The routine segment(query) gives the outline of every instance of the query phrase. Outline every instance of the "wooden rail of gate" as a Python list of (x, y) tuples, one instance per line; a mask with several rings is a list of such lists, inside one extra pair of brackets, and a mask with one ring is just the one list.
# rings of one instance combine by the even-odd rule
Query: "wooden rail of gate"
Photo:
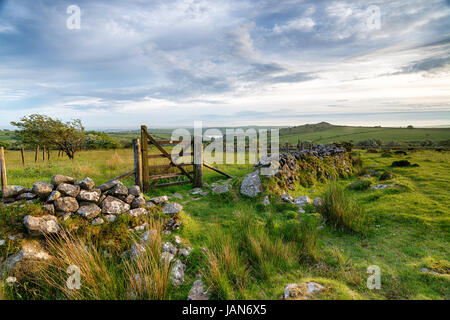
[[(136, 184), (141, 185), (144, 191), (148, 191), (149, 189), (166, 187), (191, 183), (197, 187), (203, 186), (203, 166), (201, 165), (203, 161), (203, 146), (201, 141), (197, 147), (191, 146), (191, 154), (184, 154), (180, 153), (180, 157), (191, 156), (191, 161), (188, 163), (177, 164), (177, 159), (173, 159), (170, 153), (164, 149), (163, 145), (173, 145), (181, 143), (181, 141), (159, 140), (155, 140), (148, 132), (147, 127), (143, 125), (141, 128), (141, 144), (139, 147), (139, 141), (134, 141), (135, 165), (135, 170)], [(162, 179), (167, 179), (181, 176), (186, 176), (188, 180), (157, 184)], [(180, 172), (168, 172), (150, 175), (150, 169), (168, 170), (175, 167)], [(163, 158), (170, 160), (168, 164), (160, 164), (150, 165), (148, 160), (155, 159), (160, 159)], [(155, 146), (159, 154), (148, 154), (149, 145)], [(192, 171), (185, 170), (185, 168), (192, 166)], [(193, 161), (197, 159), (200, 161)]]

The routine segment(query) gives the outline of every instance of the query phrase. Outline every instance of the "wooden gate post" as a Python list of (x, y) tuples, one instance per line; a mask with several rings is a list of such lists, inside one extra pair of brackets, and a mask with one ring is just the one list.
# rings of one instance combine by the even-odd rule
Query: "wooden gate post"
[(203, 144), (201, 140), (199, 142), (194, 136), (194, 160), (193, 164), (194, 178), (194, 186), (197, 187), (202, 187), (203, 185)]
[(142, 168), (142, 160), (141, 149), (140, 140), (136, 138), (137, 139), (133, 139), (134, 162), (135, 174), (135, 184), (139, 186), (142, 190), (143, 189)]
[(1, 184), (2, 196), (3, 200), (5, 197), (5, 193), (7, 185), (6, 165), (5, 157), (4, 152), (4, 147), (0, 147), (0, 168)]
[(148, 133), (146, 125), (142, 125), (141, 128), (141, 138), (142, 170), (142, 180), (143, 190), (144, 192), (149, 190), (149, 177), (148, 156)]

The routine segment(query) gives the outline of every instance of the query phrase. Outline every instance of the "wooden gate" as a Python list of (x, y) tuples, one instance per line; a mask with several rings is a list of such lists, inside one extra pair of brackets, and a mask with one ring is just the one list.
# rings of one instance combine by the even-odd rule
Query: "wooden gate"
[[(164, 148), (164, 146), (172, 146), (180, 143), (183, 141), (155, 140), (148, 132), (147, 127), (143, 125), (141, 128), (141, 141), (142, 145), (140, 146), (141, 156), (135, 156), (135, 160), (141, 158), (142, 164), (142, 185), (144, 192), (152, 189), (191, 183), (197, 187), (202, 187), (203, 165), (203, 146), (201, 143), (195, 148), (193, 144), (190, 147), (191, 153), (187, 154), (180, 153), (176, 159), (172, 157), (171, 153)], [(179, 181), (162, 183), (158, 184), (159, 180), (175, 178), (177, 177), (186, 177), (187, 179)], [(177, 164), (178, 157), (190, 157), (190, 161)], [(156, 146), (156, 153), (149, 154), (149, 146)], [(194, 157), (199, 160), (194, 162)], [(140, 167), (136, 163), (135, 168)], [(135, 151), (140, 147), (135, 147)], [(136, 176), (140, 175), (137, 171)], [(165, 159), (166, 163), (162, 163)]]

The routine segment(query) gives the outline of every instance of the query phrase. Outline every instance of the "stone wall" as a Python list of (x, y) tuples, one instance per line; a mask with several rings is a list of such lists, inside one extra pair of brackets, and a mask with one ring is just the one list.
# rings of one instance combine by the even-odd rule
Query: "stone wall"
[(283, 194), (287, 190), (294, 189), (299, 185), (306, 187), (310, 187), (319, 182), (324, 182), (329, 179), (336, 179), (340, 177), (346, 177), (353, 174), (353, 167), (351, 157), (345, 148), (334, 144), (328, 145), (315, 145), (306, 149), (296, 149), (289, 152), (281, 152), (278, 161), (270, 157), (261, 157), (255, 165), (256, 170), (245, 177), (241, 185), (241, 193), (250, 197), (254, 197), (265, 189), (269, 189), (273, 193)]

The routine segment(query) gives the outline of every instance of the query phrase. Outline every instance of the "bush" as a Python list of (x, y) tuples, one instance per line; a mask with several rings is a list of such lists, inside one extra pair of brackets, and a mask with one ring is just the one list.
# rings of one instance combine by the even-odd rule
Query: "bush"
[(399, 160), (397, 161), (393, 161), (391, 165), (391, 167), (409, 167), (413, 165), (407, 160)]
[(346, 196), (343, 188), (336, 183), (331, 183), (323, 196), (322, 203), (318, 208), (324, 219), (327, 224), (341, 231), (351, 231), (365, 233), (366, 228), (365, 224), (366, 222), (364, 210), (354, 201)]
[(371, 185), (371, 181), (366, 179), (361, 179), (356, 181), (355, 181), (348, 186), (347, 189), (352, 190), (367, 190)]
[(392, 172), (388, 171), (385, 171), (380, 175), (379, 180), (382, 181), (389, 180), (393, 178), (394, 176)]
[(381, 157), (385, 158), (389, 158), (393, 156), (391, 152), (383, 152), (381, 155)]

